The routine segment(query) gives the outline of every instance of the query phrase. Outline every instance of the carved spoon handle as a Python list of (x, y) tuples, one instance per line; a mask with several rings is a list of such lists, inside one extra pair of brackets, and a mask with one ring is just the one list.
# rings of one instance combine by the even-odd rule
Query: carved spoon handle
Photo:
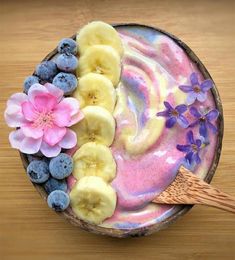
[(161, 193), (161, 194), (154, 198), (153, 202), (163, 204), (198, 204), (210, 206), (225, 210), (230, 212), (235, 213), (235, 198), (219, 190), (208, 184), (196, 176), (191, 172), (182, 166), (181, 166), (177, 175), (175, 179), (166, 190)]

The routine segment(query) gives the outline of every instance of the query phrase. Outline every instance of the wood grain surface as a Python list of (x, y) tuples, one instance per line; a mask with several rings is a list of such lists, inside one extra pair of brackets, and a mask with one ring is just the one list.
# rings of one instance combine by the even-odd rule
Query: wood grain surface
[(102, 20), (109, 23), (128, 22), (134, 22), (143, 23), (159, 27), (179, 37), (192, 48), (208, 69), (219, 89), (223, 103), (225, 119), (225, 133), (221, 160), (212, 184), (235, 197), (235, 100), (235, 1), (218, 1), (200, 0), (194, 1), (154, 1), (144, 0), (82, 1), (58, 0), (22, 1), (0, 0), (0, 97), (0, 213), (0, 260), (17, 259), (59, 259), (174, 259), (235, 259), (235, 219), (234, 215), (212, 208), (196, 206), (185, 216), (167, 229), (148, 237), (127, 239), (123, 240), (112, 238), (97, 236), (75, 228), (48, 209), (44, 201), (38, 195), (25, 174), (17, 151), (11, 149), (8, 142), (8, 136), (10, 129), (4, 124), (3, 113), (7, 99), (12, 93), (21, 91), (23, 79), (34, 70), (35, 65), (55, 47), (61, 38), (72, 35), (80, 26), (92, 20)]

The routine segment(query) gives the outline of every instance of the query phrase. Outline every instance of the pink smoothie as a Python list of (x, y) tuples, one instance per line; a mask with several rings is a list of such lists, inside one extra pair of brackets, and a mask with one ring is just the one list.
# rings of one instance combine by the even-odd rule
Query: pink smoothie
[[(117, 191), (118, 200), (115, 214), (109, 219), (105, 220), (101, 226), (107, 227), (127, 229), (141, 227), (153, 224), (163, 220), (178, 211), (180, 207), (174, 206), (158, 205), (151, 203), (152, 199), (166, 188), (174, 179), (178, 169), (181, 164), (194, 171), (194, 173), (203, 178), (209, 170), (215, 154), (215, 148), (217, 141), (217, 135), (209, 133), (210, 144), (200, 152), (201, 164), (189, 167), (184, 159), (184, 154), (176, 149), (176, 144), (186, 144), (186, 134), (189, 129), (183, 129), (177, 125), (170, 129), (165, 128), (165, 118), (155, 116), (157, 112), (164, 110), (163, 101), (168, 101), (174, 106), (185, 103), (186, 95), (177, 86), (184, 84), (190, 85), (189, 77), (192, 72), (198, 73), (199, 81), (203, 81), (203, 76), (181, 47), (167, 36), (150, 28), (129, 26), (117, 28), (124, 47), (124, 54), (122, 62), (122, 68), (121, 81), (117, 88), (118, 99), (114, 113), (116, 124), (116, 130), (115, 139), (111, 147), (117, 166), (117, 174), (111, 185)], [(196, 102), (195, 107), (203, 109), (215, 109), (215, 103), (212, 95), (209, 91), (207, 100), (203, 104)], [(199, 138), (198, 125), (193, 130), (195, 138)], [(186, 112), (186, 117), (192, 122), (191, 116)], [(73, 180), (70, 180), (72, 186)]]

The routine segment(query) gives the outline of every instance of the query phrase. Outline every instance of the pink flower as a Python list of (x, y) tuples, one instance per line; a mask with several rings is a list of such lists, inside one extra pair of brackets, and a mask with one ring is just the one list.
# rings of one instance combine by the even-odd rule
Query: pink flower
[(63, 98), (63, 91), (51, 84), (48, 83), (44, 85), (35, 84), (31, 87), (27, 95), (23, 93), (17, 93), (12, 95), (8, 101), (4, 116), (7, 123), (10, 127), (15, 127), (20, 128), (10, 133), (9, 138), (12, 147), (18, 149), (23, 153), (32, 154), (36, 153), (40, 150), (46, 157), (53, 157), (58, 155), (62, 148), (68, 149), (72, 148), (76, 145), (77, 141), (76, 135), (69, 127), (77, 123), (83, 118), (83, 114), (79, 109), (79, 102), (74, 98)]

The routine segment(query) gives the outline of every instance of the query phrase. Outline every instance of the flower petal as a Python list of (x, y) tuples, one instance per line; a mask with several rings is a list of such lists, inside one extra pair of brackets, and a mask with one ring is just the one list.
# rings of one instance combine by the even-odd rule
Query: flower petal
[(36, 139), (31, 138), (27, 137), (22, 141), (20, 148), (20, 151), (27, 154), (34, 154), (38, 152), (40, 148), (42, 140), (42, 138)]
[(192, 115), (197, 118), (199, 119), (202, 115), (200, 113), (197, 109), (196, 107), (191, 107), (190, 110), (191, 115)]
[(194, 153), (193, 156), (193, 160), (197, 163), (195, 164), (200, 164), (201, 162), (201, 160), (198, 153)]
[(11, 96), (8, 100), (7, 102), (7, 106), (13, 105), (16, 106), (16, 105), (21, 106), (22, 103), (28, 100), (28, 96), (24, 93), (16, 93), (12, 95)]
[(172, 110), (173, 110), (173, 108), (169, 102), (165, 101), (164, 100), (164, 105), (167, 109)]
[(57, 103), (57, 98), (52, 95), (48, 93), (42, 93), (35, 96), (34, 101), (33, 103), (36, 109), (40, 112), (50, 112), (55, 107)]
[(29, 101), (25, 101), (27, 102), (22, 103), (21, 108), (22, 106), (22, 111), (25, 118), (29, 121), (31, 121), (35, 120), (35, 119), (37, 116), (37, 112), (34, 106)]
[(34, 100), (35, 96), (36, 96), (43, 93), (49, 93), (49, 90), (48, 92), (47, 88), (40, 84), (36, 83), (37, 84), (33, 84), (30, 88), (28, 92), (28, 96), (29, 100), (32, 104), (34, 104)]
[(21, 105), (22, 103), (28, 100), (28, 96), (26, 94), (22, 93), (16, 93), (12, 95), (11, 96), (7, 102), (7, 107), (4, 113), (4, 117), (6, 122), (9, 127), (20, 127), (21, 125), (22, 124), (26, 122), (26, 120), (25, 120), (22, 112)]
[(77, 140), (77, 136), (75, 132), (69, 129), (67, 129), (66, 133), (62, 140), (61, 140), (59, 144), (62, 148), (69, 149), (74, 148), (72, 147), (76, 146)]
[[(84, 118), (84, 117), (83, 113), (79, 110), (79, 102), (74, 98), (64, 98), (56, 107), (54, 110), (56, 114), (56, 124), (59, 126), (71, 126), (79, 121)], [(59, 122), (60, 120), (61, 119), (57, 117), (60, 116), (60, 118), (62, 114), (66, 114), (65, 113), (70, 116), (67, 118), (68, 119), (63, 122), (67, 123), (63, 125), (63, 124)]]
[(21, 128), (23, 132), (23, 133), (26, 137), (30, 137), (36, 139), (41, 138), (43, 135), (43, 130), (41, 128), (37, 128), (33, 127), (32, 123), (28, 123), (23, 125), (22, 124)]
[(207, 93), (201, 92), (199, 93), (197, 93), (197, 100), (200, 102), (204, 102), (207, 98)]
[(190, 165), (192, 162), (192, 158), (194, 154), (191, 150), (190, 152), (186, 154), (185, 158), (189, 163)]
[(202, 142), (200, 143), (203, 144), (208, 145), (209, 143), (209, 141), (207, 139), (202, 136), (198, 137), (201, 139), (198, 139)]
[(20, 149), (20, 145), (25, 137), (21, 129), (17, 129), (19, 130), (12, 131), (9, 135), (9, 141), (10, 143), (13, 148)]
[(61, 147), (58, 145), (51, 146), (46, 143), (47, 142), (42, 142), (40, 149), (40, 150), (45, 156), (50, 158), (53, 157), (57, 156), (61, 151)]
[(208, 121), (211, 121), (217, 119), (219, 115), (219, 111), (216, 109), (214, 109), (210, 111), (204, 116), (206, 117)]
[(205, 92), (212, 88), (213, 87), (213, 83), (212, 80), (208, 79), (207, 79), (201, 83), (201, 88), (203, 92)]
[(166, 120), (166, 127), (168, 128), (172, 128), (175, 124), (177, 120), (175, 117), (172, 117)]
[(7, 106), (7, 107), (4, 113), (4, 117), (6, 122), (9, 127), (19, 127), (23, 124), (27, 122), (24, 117), (22, 111), (21, 107), (20, 106), (11, 104), (12, 105)]
[(44, 85), (51, 95), (55, 96), (57, 99), (57, 103), (59, 103), (63, 97), (64, 93), (63, 90), (62, 90), (58, 88), (54, 85), (50, 83), (47, 83)]
[(179, 151), (184, 152), (189, 152), (191, 149), (191, 145), (177, 145), (176, 147)]
[(189, 125), (189, 123), (187, 119), (182, 115), (180, 115), (177, 119), (178, 124), (183, 128), (187, 128)]
[(169, 115), (169, 111), (167, 110), (159, 112), (155, 115), (163, 117), (168, 117)]
[(201, 122), (200, 124), (199, 131), (200, 135), (206, 138), (207, 136), (207, 130), (206, 123), (205, 122)]
[(186, 135), (187, 139), (187, 142), (191, 144), (194, 144), (195, 143), (193, 133), (190, 129), (189, 133), (188, 131)]
[(186, 93), (193, 91), (193, 89), (191, 85), (181, 85), (180, 84), (179, 89)]
[(187, 109), (187, 106), (184, 104), (182, 104), (177, 106), (176, 105), (175, 110), (180, 114), (184, 113)]
[(217, 127), (212, 124), (213, 123), (207, 122), (207, 124), (210, 129), (210, 131), (211, 129), (213, 133), (216, 134), (218, 130)]
[(84, 115), (82, 111), (79, 111), (77, 114), (73, 115), (69, 124), (68, 123), (68, 127), (69, 127), (77, 123), (83, 119), (84, 117)]
[(195, 143), (196, 143), (197, 147), (200, 148), (202, 143), (200, 139), (197, 139)]
[(190, 75), (190, 80), (192, 85), (199, 85), (198, 78), (197, 74), (194, 72)]
[(69, 107), (71, 111), (71, 116), (72, 116), (78, 113), (79, 111), (80, 106), (78, 100), (74, 98), (70, 97), (66, 97), (68, 98), (65, 98), (59, 103), (65, 105)]
[(194, 103), (197, 97), (197, 94), (193, 92), (190, 92), (187, 97), (186, 101), (187, 105), (190, 105)]
[(68, 126), (71, 120), (71, 112), (70, 108), (61, 104), (62, 102), (58, 104), (53, 111), (53, 121), (57, 126), (62, 127)]
[(43, 141), (47, 143), (48, 145), (53, 146), (59, 143), (65, 135), (66, 133), (66, 128), (64, 127), (59, 127), (55, 125), (53, 127), (45, 129), (44, 132)]
[(29, 154), (33, 154), (38, 152), (41, 145), (42, 139), (43, 138), (36, 139), (25, 137), (22, 130), (20, 129), (18, 129), (18, 130), (11, 132), (9, 136), (9, 140), (12, 147), (20, 150), (21, 152)]

